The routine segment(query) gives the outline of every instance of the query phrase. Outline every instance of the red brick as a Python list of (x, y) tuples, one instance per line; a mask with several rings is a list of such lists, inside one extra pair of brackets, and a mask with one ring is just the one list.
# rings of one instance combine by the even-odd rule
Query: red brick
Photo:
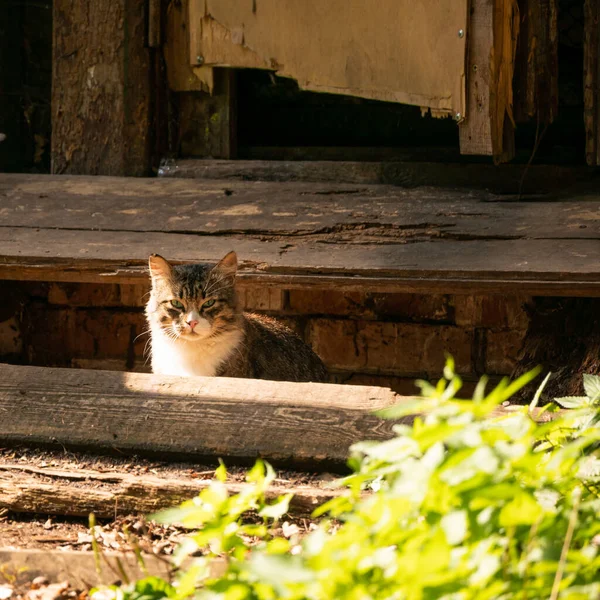
[(48, 292), (48, 300), (50, 304), (71, 307), (141, 307), (145, 305), (149, 285), (142, 284), (134, 285), (103, 284), (85, 283), (52, 283)]
[(357, 346), (366, 354), (366, 365), (368, 369), (400, 375), (409, 374), (441, 374), (445, 363), (445, 352), (451, 353), (454, 358), (458, 372), (467, 373), (471, 371), (472, 334), (457, 327), (399, 323), (366, 323), (361, 324), (357, 337)]
[(316, 350), (330, 368), (352, 371), (422, 376), (427, 373), (437, 376), (442, 372), (445, 361), (445, 351), (453, 355), (459, 372), (468, 374), (471, 370), (472, 333), (456, 327), (384, 322), (317, 319), (310, 323), (310, 340)]
[(487, 374), (496, 375), (510, 375), (516, 365), (523, 342), (525, 336), (525, 332), (521, 330), (514, 330), (510, 331), (486, 331), (486, 357), (485, 368)]
[(371, 318), (375, 315), (366, 305), (366, 295), (359, 292), (346, 292), (314, 290), (289, 290), (289, 310), (294, 313), (305, 315), (329, 315), (355, 317)]
[(388, 319), (419, 322), (426, 321), (449, 321), (448, 299), (445, 295), (435, 295), (395, 293), (393, 294), (369, 294), (368, 302), (373, 308), (373, 312), (378, 319), (384, 320)]
[(252, 311), (281, 311), (283, 308), (283, 289), (261, 286), (252, 286), (239, 289), (239, 298), (241, 302), (243, 310)]
[(357, 322), (348, 320), (314, 319), (309, 324), (308, 340), (314, 350), (321, 358), (328, 368), (339, 368), (352, 370), (364, 368), (366, 364), (366, 357), (364, 352), (359, 352), (355, 344), (355, 338), (357, 331)]
[(524, 307), (531, 298), (517, 295), (504, 296), (500, 295), (476, 296), (456, 295), (453, 300), (455, 311), (455, 323), (460, 326), (475, 327), (487, 327), (497, 329), (526, 329), (529, 323), (529, 319)]

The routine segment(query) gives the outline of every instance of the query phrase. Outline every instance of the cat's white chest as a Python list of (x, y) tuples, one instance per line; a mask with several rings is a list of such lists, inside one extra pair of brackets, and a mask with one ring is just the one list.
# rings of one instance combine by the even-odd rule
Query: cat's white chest
[(152, 369), (154, 373), (167, 375), (188, 376), (215, 376), (219, 367), (235, 350), (241, 340), (241, 332), (236, 332), (220, 337), (217, 341), (203, 342), (205, 341), (189, 342), (181, 340), (173, 340), (159, 332), (154, 332), (152, 339)]

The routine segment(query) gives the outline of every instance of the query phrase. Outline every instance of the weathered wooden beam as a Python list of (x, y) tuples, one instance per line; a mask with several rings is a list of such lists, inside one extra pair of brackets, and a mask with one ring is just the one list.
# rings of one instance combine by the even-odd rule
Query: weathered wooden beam
[(514, 112), (516, 121), (525, 121), (536, 115), (540, 123), (547, 124), (554, 122), (558, 111), (558, 28), (557, 24), (558, 4), (557, 0), (519, 0), (520, 27), (515, 68)]
[(600, 165), (600, 0), (585, 0), (584, 9), (585, 18), (584, 33), (584, 120), (586, 135), (586, 161), (588, 165), (595, 166)]
[[(0, 463), (0, 507), (18, 513), (31, 513), (81, 517), (86, 517), (92, 512), (99, 518), (113, 518), (117, 515), (148, 514), (177, 505), (196, 496), (210, 485), (210, 480), (197, 480), (146, 474), (142, 476), (116, 472), (104, 473), (99, 471), (68, 468), (35, 468), (22, 463)], [(288, 485), (274, 484), (266, 492), (267, 499), (273, 500), (287, 493), (294, 494), (290, 504), (289, 513), (300, 515), (310, 515), (315, 508), (343, 492), (336, 490), (329, 490), (307, 485)], [(238, 494), (250, 484), (226, 482), (225, 486), (230, 494)], [(78, 485), (64, 485), (75, 480)]]
[[(96, 571), (96, 559), (93, 552), (69, 550), (70, 551), (56, 550), (18, 549), (0, 547), (0, 561), (3, 571), (16, 586), (27, 586), (37, 577), (45, 577), (52, 583), (61, 583), (67, 581), (74, 589), (85, 589), (100, 585), (109, 585), (123, 581), (124, 574), (131, 582), (150, 575), (169, 579), (171, 567), (168, 557), (161, 557), (144, 553), (143, 558), (146, 573), (139, 563), (138, 557), (132, 552), (102, 551), (100, 557), (101, 573)], [(214, 563), (214, 569), (222, 568), (220, 563)]]
[(144, 175), (150, 173), (152, 106), (152, 69), (151, 50), (146, 47), (147, 32), (145, 0), (101, 0), (95, 1), (55, 0), (54, 5), (52, 112), (52, 169), (54, 173), (122, 175)]
[(512, 81), (514, 66), (514, 55), (518, 30), (518, 8), (515, 0), (471, 0), (467, 34), (467, 110), (466, 119), (460, 122), (459, 132), (460, 138), (460, 149), (462, 154), (479, 154), (492, 156), (495, 163), (508, 162), (514, 155), (514, 126), (512, 114), (512, 104), (513, 100)]
[(398, 402), (400, 398), (388, 389), (371, 387), (261, 381), (220, 378), (182, 378), (140, 374), (0, 365), (0, 414), (10, 415), (0, 426), (0, 441), (4, 444), (37, 444), (191, 457), (216, 457), (251, 461), (260, 456), (276, 463), (321, 467), (345, 463), (350, 444), (365, 439), (384, 440), (393, 436), (392, 423), (373, 416), (372, 411)]

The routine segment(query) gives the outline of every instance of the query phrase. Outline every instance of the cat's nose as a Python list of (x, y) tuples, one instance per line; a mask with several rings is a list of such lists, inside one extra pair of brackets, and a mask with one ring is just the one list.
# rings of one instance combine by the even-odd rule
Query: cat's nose
[(193, 331), (195, 327), (198, 323), (200, 321), (196, 320), (188, 320), (187, 323), (192, 331)]

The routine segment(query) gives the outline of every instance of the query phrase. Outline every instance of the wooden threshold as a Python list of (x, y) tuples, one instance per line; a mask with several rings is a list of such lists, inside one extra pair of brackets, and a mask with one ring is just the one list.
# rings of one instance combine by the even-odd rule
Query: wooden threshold
[(224, 378), (182, 378), (133, 373), (0, 365), (0, 414), (10, 415), (0, 426), (0, 443), (53, 446), (100, 451), (132, 453), (166, 457), (207, 458), (246, 462), (262, 457), (276, 464), (295, 465), (313, 468), (328, 468), (346, 463), (349, 446), (364, 439), (383, 440), (393, 437), (393, 423), (376, 417), (372, 411), (397, 403), (401, 398), (388, 389), (375, 387), (262, 381)]
[(567, 296), (600, 296), (600, 194), (580, 191), (562, 200), (542, 197), (531, 203), (482, 191), (427, 188), (407, 189), (386, 185), (175, 179), (155, 179), (16, 175), (0, 174), (0, 279), (50, 281), (137, 283), (147, 280), (147, 256), (155, 251), (176, 262), (214, 262), (235, 248), (240, 260), (239, 283), (275, 286), (285, 289), (312, 287), (325, 289), (428, 293), (508, 293)]

